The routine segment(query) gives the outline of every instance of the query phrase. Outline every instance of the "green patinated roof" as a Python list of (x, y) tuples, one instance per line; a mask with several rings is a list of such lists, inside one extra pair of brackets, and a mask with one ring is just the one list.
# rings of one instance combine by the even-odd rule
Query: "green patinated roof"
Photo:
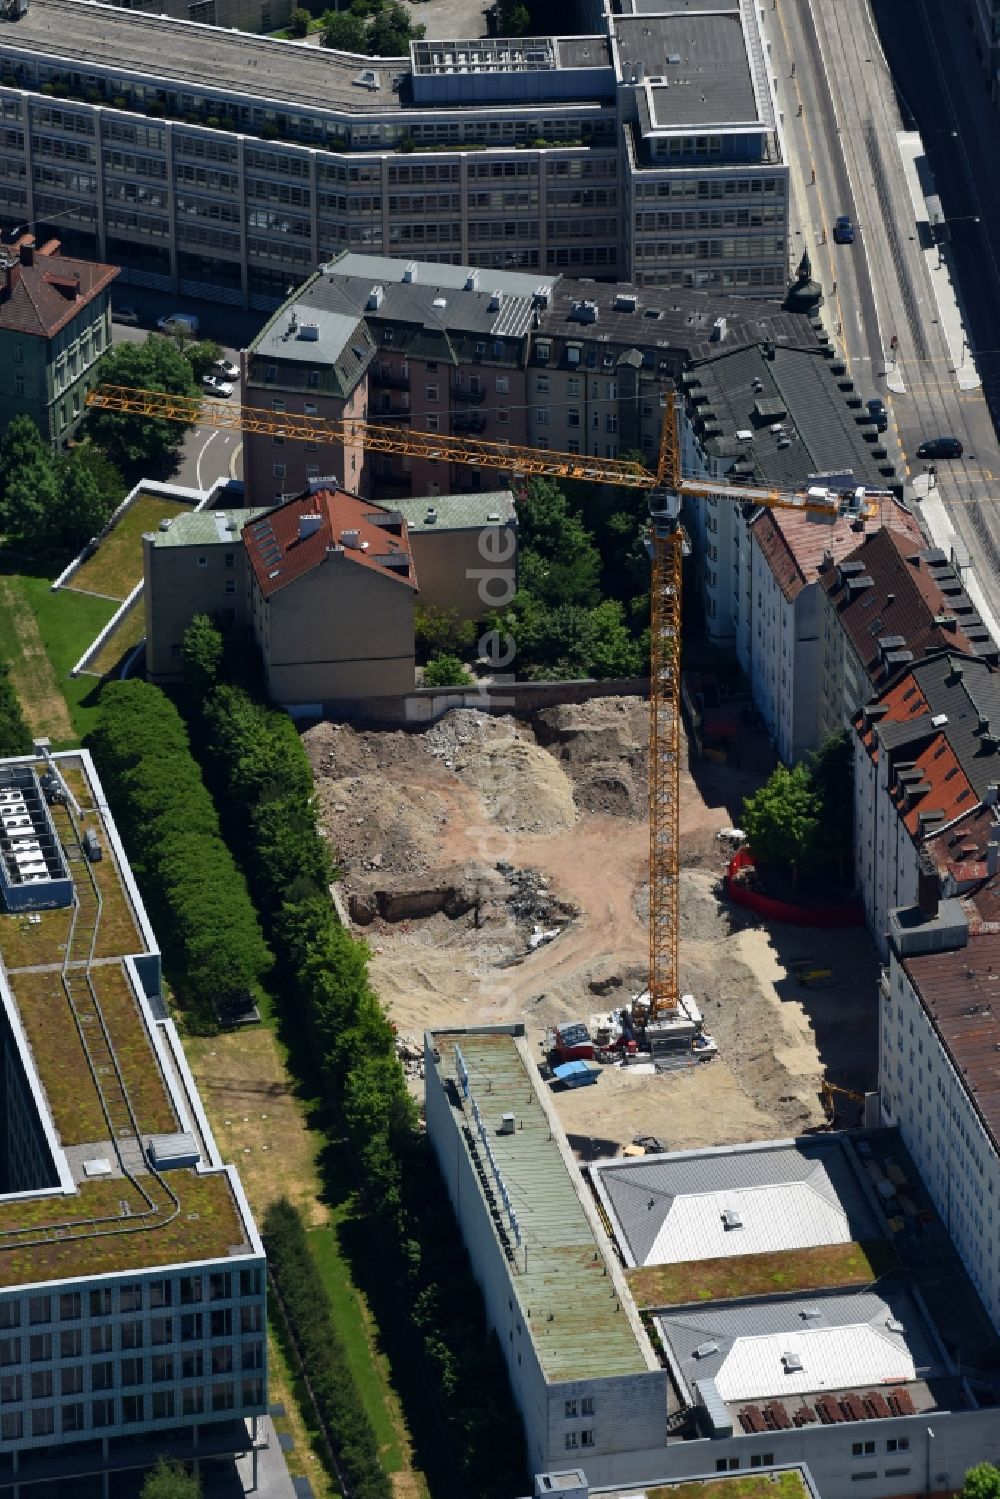
[[(156, 548), (222, 544), (232, 546), (239, 544), (241, 528), (266, 512), (269, 507), (231, 509), (222, 511), (206, 510), (181, 514), (173, 518), (168, 530), (159, 530), (152, 533)], [(228, 528), (231, 521), (235, 523), (235, 529)]]
[[(553, 1382), (644, 1373), (650, 1368), (645, 1353), (619, 1297), (614, 1278), (582, 1200), (577, 1179), (567, 1166), (566, 1144), (555, 1137), (536, 1090), (537, 1075), (529, 1069), (512, 1035), (504, 1033), (438, 1033), (434, 1035), (441, 1078), (457, 1077), (457, 1046), (468, 1074), (471, 1096), (477, 1102), (493, 1154), (516, 1215), (522, 1240), (519, 1247), (511, 1233), (510, 1283), (547, 1379)], [(488, 1180), (493, 1176), (467, 1100), (462, 1108), (455, 1105), (456, 1134), (467, 1150), (471, 1148), (462, 1128), (467, 1121)], [(512, 1135), (498, 1133), (502, 1114), (514, 1113), (517, 1125)], [(498, 1192), (497, 1201), (504, 1222), (509, 1225)]]
[[(468, 494), (406, 497), (387, 503), (386, 507), (397, 511), (404, 517), (411, 532), (475, 529), (497, 523), (489, 518), (499, 515), (503, 522), (515, 520), (514, 498), (510, 489)], [(432, 508), (436, 513), (436, 521), (427, 521), (427, 515)]]

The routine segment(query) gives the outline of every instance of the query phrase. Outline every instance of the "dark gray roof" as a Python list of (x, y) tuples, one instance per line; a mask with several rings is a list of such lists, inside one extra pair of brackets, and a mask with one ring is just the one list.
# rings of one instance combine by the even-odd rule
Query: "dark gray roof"
[[(82, 71), (123, 69), (146, 76), (189, 83), (200, 94), (215, 89), (257, 99), (300, 103), (314, 113), (367, 114), (398, 110), (401, 96), (392, 86), (394, 77), (410, 73), (409, 59), (370, 59), (237, 31), (76, 0), (34, 0), (16, 25), (2, 27), (0, 47), (71, 58)], [(373, 75), (364, 86), (357, 79), (366, 69)]]
[[(836, 380), (817, 345), (791, 347), (776, 342), (772, 358), (767, 357), (763, 342), (730, 349), (728, 333), (721, 352), (696, 364), (693, 371), (725, 438), (740, 430), (754, 430), (754, 441), (746, 445), (745, 460), (752, 465), (754, 480), (792, 489), (814, 474), (850, 471), (861, 484), (880, 489), (886, 485)], [(788, 415), (780, 420), (792, 442), (786, 447), (777, 446), (780, 440), (756, 414), (757, 403), (778, 401)]]
[(774, 1148), (750, 1148), (614, 1162), (595, 1168), (634, 1262), (644, 1264), (678, 1197), (807, 1182), (827, 1203), (845, 1213), (851, 1238), (859, 1241), (879, 1236), (880, 1232), (841, 1145), (834, 1142), (801, 1142)]
[(614, 19), (622, 76), (626, 81), (635, 76), (661, 80), (653, 84), (655, 122), (660, 127), (726, 125), (755, 122), (758, 115), (741, 15), (737, 12), (691, 13), (675, 15), (622, 16)]
[[(636, 348), (645, 354), (645, 367), (654, 368), (662, 360), (674, 375), (689, 361), (703, 359), (721, 348), (729, 349), (770, 339), (776, 343), (817, 348), (814, 331), (806, 315), (784, 311), (777, 302), (717, 290), (667, 289), (561, 278), (553, 287), (546, 307), (540, 311), (536, 339), (560, 340), (560, 349), (567, 342), (607, 343), (609, 352), (619, 356)], [(597, 304), (597, 322), (582, 322), (573, 317), (573, 306), (585, 300)], [(724, 343), (713, 342), (713, 326), (720, 317), (725, 319), (726, 330)], [(615, 305), (621, 297), (635, 297), (635, 311)]]
[[(276, 312), (249, 346), (252, 384), (273, 384), (276, 389), (293, 389), (343, 397), (349, 395), (376, 354), (376, 343), (370, 329), (337, 287), (331, 287), (318, 278), (304, 284), (293, 310), (289, 304)], [(272, 382), (265, 379), (266, 368), (274, 366), (278, 378)], [(319, 332), (316, 338), (304, 336), (311, 325)]]
[[(912, 674), (926, 700), (932, 716), (946, 715), (947, 721), (943, 728), (951, 748), (979, 798), (983, 799), (989, 785), (1000, 780), (1000, 753), (995, 746), (1000, 742), (1000, 676), (984, 662), (963, 655), (949, 654), (924, 661), (914, 666)], [(962, 670), (960, 679), (953, 671), (956, 666)], [(988, 724), (988, 738), (982, 724)]]

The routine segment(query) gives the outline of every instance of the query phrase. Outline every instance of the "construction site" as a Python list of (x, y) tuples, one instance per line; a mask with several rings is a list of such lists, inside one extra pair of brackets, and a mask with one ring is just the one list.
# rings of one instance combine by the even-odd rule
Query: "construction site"
[[(648, 702), (637, 695), (545, 708), (524, 722), (471, 709), (454, 710), (427, 730), (382, 732), (323, 722), (305, 733), (325, 827), (341, 871), (340, 894), (355, 930), (371, 944), (373, 983), (390, 1012), (415, 1093), (420, 1095), (424, 1030), (523, 1020), (536, 1060), (546, 1062), (554, 1030), (582, 1024), (598, 1038), (596, 1018), (629, 1006), (648, 984)], [(827, 1124), (820, 1087), (827, 1074), (863, 1092), (875, 1084), (877, 963), (864, 929), (835, 932), (764, 926), (724, 899), (721, 881), (732, 845), (726, 835), (761, 776), (707, 763), (689, 769), (686, 741), (680, 757), (680, 979), (718, 1047), (703, 1061), (693, 1052), (662, 1073), (641, 1057), (591, 1063), (597, 1086), (553, 1088), (553, 1097), (574, 1150), (583, 1159), (616, 1154), (646, 1136), (672, 1149), (798, 1134)], [(857, 1105), (846, 1100), (837, 1123), (857, 1123)]]

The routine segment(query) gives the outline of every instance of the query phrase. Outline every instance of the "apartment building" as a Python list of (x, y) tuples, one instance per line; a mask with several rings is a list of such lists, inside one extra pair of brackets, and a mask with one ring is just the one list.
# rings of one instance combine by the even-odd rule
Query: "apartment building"
[[(735, 326), (723, 315), (714, 343), (690, 363), (680, 382), (684, 395), (683, 456), (685, 473), (790, 491), (832, 477), (842, 489), (852, 484), (883, 491), (898, 481), (893, 464), (874, 430), (864, 424), (861, 398), (808, 315), (774, 308), (768, 318), (746, 318)], [(751, 673), (755, 592), (751, 588), (748, 515), (721, 492), (686, 506), (685, 516), (700, 563), (699, 576), (707, 635), (718, 645), (735, 645), (746, 675)]]
[(823, 716), (822, 691), (821, 572), (854, 550), (866, 531), (884, 527), (899, 528), (914, 547), (923, 541), (914, 517), (888, 495), (878, 498), (878, 514), (869, 521), (860, 517), (849, 502), (838, 516), (827, 517), (780, 509), (759, 511), (749, 525), (750, 626), (746, 632), (747, 654), (741, 661), (750, 683), (753, 700), (784, 763), (793, 764), (820, 746)]
[(107, 2), (131, 11), (200, 23), (213, 26), (237, 28), (242, 31), (264, 33), (286, 27), (294, 7), (293, 0), (109, 0)]
[(72, 437), (82, 421), (87, 393), (96, 382), (97, 363), (110, 344), (110, 285), (118, 274), (118, 268), (59, 255), (59, 241), (52, 241), (37, 251), (31, 240), (16, 248), (0, 251), (0, 432), (17, 416), (29, 415), (49, 442), (60, 443)]
[(1000, 1329), (1000, 1129), (994, 1080), (1000, 1030), (995, 1001), (995, 975), (1000, 969), (1000, 886), (995, 875), (1000, 862), (1000, 826), (995, 825), (990, 845), (992, 874), (972, 897), (939, 899), (936, 873), (926, 871), (917, 903), (890, 913), (889, 966), (884, 975), (879, 1017), (879, 1084), (882, 1118), (898, 1127), (945, 1228), (954, 1243), (994, 1329)]
[(784, 288), (787, 272), (787, 164), (753, 0), (722, 0), (712, 11), (693, 16), (678, 0), (667, 0), (657, 14), (601, 15), (595, 35), (412, 43), (409, 58), (371, 60), (197, 23), (65, 0), (32, 0), (26, 14), (0, 31), (0, 224), (54, 219), (72, 252), (121, 264), (126, 279), (167, 291), (271, 310), (318, 264), (349, 248), (483, 269), (633, 278), (637, 285), (765, 292)]
[[(73, 1492), (80, 1499), (107, 1499), (162, 1454), (208, 1465), (250, 1451), (266, 1404), (266, 1272), (262, 1246), (234, 1167), (223, 1165), (162, 995), (160, 954), (89, 754), (76, 750), (48, 760), (32, 757), (0, 764), (0, 859), (6, 872), (0, 888), (0, 1045), (4, 1083), (0, 1166), (0, 1489), (21, 1499)], [(25, 837), (10, 809), (18, 798), (47, 866), (37, 875), (17, 857)], [(60, 893), (68, 870), (72, 909)]]
[(933, 653), (953, 649), (997, 665), (997, 648), (964, 589), (958, 574), (942, 549), (916, 545), (911, 533), (892, 526), (877, 530), (839, 562), (825, 558), (820, 567), (820, 649), (822, 680), (819, 701), (819, 740), (849, 728), (860, 707), (877, 694), (906, 666)]
[(656, 469), (667, 394), (686, 365), (719, 349), (755, 345), (770, 333), (793, 340), (803, 350), (820, 350), (807, 316), (779, 312), (774, 303), (721, 291), (671, 290), (440, 264), (348, 252), (324, 266), (291, 295), (245, 352), (243, 378), (246, 403), (290, 416), (289, 427), (317, 420), (315, 438), (295, 443), (286, 435), (246, 434), (245, 468), (250, 501), (263, 504), (322, 475), (391, 503), (409, 493), (430, 495), (477, 490), (497, 483), (497, 473), (425, 456), (363, 455), (347, 427), (336, 444), (323, 442), (322, 422), (358, 419), (432, 433), (612, 458), (638, 452), (647, 466)]
[(948, 651), (914, 664), (861, 709), (854, 721), (854, 842), (855, 878), (869, 930), (884, 961), (888, 954), (891, 911), (913, 904), (917, 897), (919, 871), (927, 840), (963, 830), (963, 820), (978, 807), (995, 805), (1000, 773), (1000, 678), (985, 661)]

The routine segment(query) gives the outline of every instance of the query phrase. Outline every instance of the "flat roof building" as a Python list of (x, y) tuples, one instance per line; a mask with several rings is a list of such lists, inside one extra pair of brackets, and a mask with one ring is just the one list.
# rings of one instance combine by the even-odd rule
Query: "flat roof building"
[[(540, 1495), (545, 1474), (598, 1489), (653, 1492), (699, 1476), (806, 1462), (822, 1494), (847, 1499), (860, 1473), (882, 1499), (916, 1493), (929, 1459), (935, 1488), (955, 1487), (970, 1464), (1000, 1454), (991, 1390), (974, 1391), (958, 1370), (957, 1345), (976, 1347), (977, 1367), (988, 1368), (995, 1339), (984, 1333), (980, 1307), (895, 1131), (598, 1162), (589, 1168), (596, 1202), (576, 1166), (547, 1088), (530, 1059), (521, 1026), (429, 1032), (425, 1038), (426, 1122), (525, 1423), (529, 1463)], [(926, 1458), (926, 1416), (933, 1411), (934, 1453)], [(725, 1243), (745, 1237), (738, 1261)], [(648, 1345), (643, 1325), (653, 1325), (657, 1337)]]
[[(109, 1474), (151, 1465), (159, 1453), (190, 1460), (249, 1452), (256, 1420), (266, 1409), (266, 1290), (263, 1248), (234, 1168), (223, 1164), (161, 994), (160, 955), (90, 757), (80, 750), (55, 756), (57, 791), (48, 815), (73, 886), (73, 906), (0, 916), (0, 1043), (5, 1081), (4, 1127), (0, 1141), (0, 1363), (4, 1370), (0, 1414), (0, 1486), (27, 1499), (43, 1483), (86, 1499), (107, 1495)], [(30, 758), (0, 765), (4, 777), (51, 770)], [(84, 855), (93, 833), (101, 851), (99, 862)]]
[[(370, 59), (199, 23), (229, 5), (256, 15), (263, 0), (200, 0), (189, 20), (67, 0), (34, 0), (0, 36), (0, 80), (7, 171), (0, 185), (0, 217), (6, 224), (53, 220), (75, 251), (122, 264), (125, 277), (175, 294), (223, 296), (248, 308), (271, 309), (316, 265), (345, 249), (549, 275), (563, 271), (671, 288), (711, 286), (748, 292), (783, 293), (787, 277), (787, 162), (756, 10), (750, 0), (695, 15), (676, 0), (634, 17), (594, 7), (593, 35), (412, 42), (405, 57)], [(35, 161), (59, 155), (66, 120), (77, 140), (76, 171), (63, 183)], [(136, 198), (131, 163), (139, 152), (149, 188)]]

